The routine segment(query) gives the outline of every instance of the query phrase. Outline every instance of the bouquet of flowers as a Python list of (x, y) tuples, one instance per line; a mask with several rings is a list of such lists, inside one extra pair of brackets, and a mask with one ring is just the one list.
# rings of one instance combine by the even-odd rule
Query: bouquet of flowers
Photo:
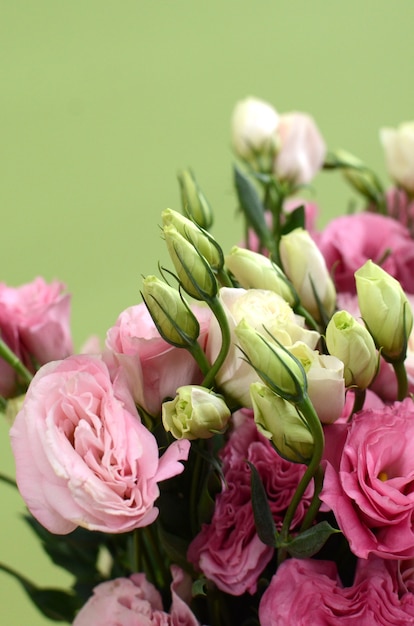
[[(245, 224), (245, 239), (226, 254), (211, 233), (213, 212), (191, 170), (179, 173), (183, 212), (163, 210), (162, 232), (172, 265), (142, 280), (142, 301), (122, 312), (107, 333), (104, 349), (88, 344), (82, 354), (74, 354), (69, 328), (70, 300), (61, 282), (46, 284), (43, 278), (17, 288), (0, 284), (0, 409), (11, 422), (10, 438), (16, 464), (16, 484), (29, 510), (25, 519), (52, 561), (74, 576), (71, 589), (42, 588), (2, 562), (0, 568), (16, 578), (39, 609), (49, 618), (82, 626), (194, 625), (222, 626), (414, 625), (414, 360), (413, 317), (414, 295), (414, 123), (380, 131), (393, 188), (386, 190), (372, 169), (344, 150), (329, 154), (313, 118), (303, 113), (280, 114), (268, 103), (249, 97), (236, 105), (232, 120), (232, 142), (238, 161), (233, 170), (237, 203)], [(334, 219), (321, 231), (315, 227), (316, 206), (298, 197), (321, 169), (341, 172), (362, 201), (359, 210)]]

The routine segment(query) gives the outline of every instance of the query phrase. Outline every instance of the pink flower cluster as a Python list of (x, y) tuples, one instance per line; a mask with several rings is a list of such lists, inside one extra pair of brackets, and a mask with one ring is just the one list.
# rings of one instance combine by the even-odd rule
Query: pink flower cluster
[[(285, 512), (300, 480), (306, 468), (302, 465), (292, 463), (279, 456), (268, 440), (259, 434), (251, 415), (241, 412), (234, 417), (235, 426), (221, 454), (224, 482), (222, 492), (216, 497), (214, 512), (210, 523), (203, 525), (201, 530), (190, 545), (188, 553), (189, 561), (220, 589), (233, 595), (240, 595), (246, 592), (255, 593), (260, 575), (273, 556), (274, 550), (260, 541), (256, 531), (251, 500), (251, 489), (250, 484), (251, 474), (247, 461), (251, 462), (256, 468), (263, 482), (276, 525), (280, 527)], [(297, 510), (292, 523), (292, 532), (301, 523), (313, 493), (308, 489)]]
[(198, 622), (188, 605), (191, 599), (191, 580), (178, 566), (171, 566), (173, 581), (171, 585), (172, 604), (168, 613), (163, 610), (162, 598), (157, 589), (149, 582), (144, 574), (140, 573), (134, 574), (127, 578), (119, 578), (101, 584), (94, 589), (94, 594), (82, 608), (72, 626), (90, 626), (94, 625), (105, 626), (164, 626), (200, 626)]
[(271, 581), (261, 600), (259, 611), (260, 625), (265, 626), (284, 626), (288, 624), (294, 626), (355, 626), (406, 626), (414, 624), (414, 597), (401, 578), (398, 561), (391, 562), (374, 557), (368, 560), (359, 560), (353, 584), (349, 587), (344, 587), (338, 577), (335, 563), (330, 561), (306, 560), (291, 559), (282, 564)]

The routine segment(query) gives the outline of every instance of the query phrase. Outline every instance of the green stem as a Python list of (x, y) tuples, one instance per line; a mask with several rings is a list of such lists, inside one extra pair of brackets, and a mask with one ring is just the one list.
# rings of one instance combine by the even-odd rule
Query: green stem
[(352, 410), (347, 421), (349, 422), (351, 421), (354, 414), (362, 409), (364, 405), (366, 395), (366, 391), (365, 389), (355, 388), (354, 391), (354, 401)]
[(319, 510), (321, 503), (319, 496), (322, 489), (323, 483), (324, 473), (322, 467), (319, 465), (314, 476), (314, 492), (311, 503), (307, 511), (301, 526), (300, 531), (302, 532), (308, 529), (312, 524)]
[(207, 302), (219, 324), (222, 336), (222, 344), (218, 355), (204, 379), (201, 385), (207, 388), (211, 388), (213, 385), (215, 377), (224, 362), (229, 350), (231, 338), (230, 330), (227, 317), (219, 300), (216, 296)]
[(313, 437), (314, 443), (314, 451), (310, 462), (302, 478), (290, 503), (284, 518), (280, 537), (283, 542), (287, 542), (292, 522), (297, 508), (310, 482), (319, 470), (320, 463), (324, 447), (324, 436), (321, 423), (308, 396), (306, 394), (303, 399), (296, 405), (304, 417), (309, 427)]
[(234, 287), (229, 275), (225, 269), (224, 268), (217, 272), (217, 279), (221, 286), (228, 287)]
[(17, 484), (15, 480), (6, 475), (2, 473), (0, 473), (0, 481), (4, 482), (17, 489)]
[(187, 348), (197, 363), (203, 375), (207, 376), (211, 368), (210, 364), (206, 356), (199, 343), (197, 341)]
[(407, 396), (408, 392), (408, 383), (407, 372), (403, 360), (400, 361), (392, 362), (392, 365), (397, 379), (398, 387), (398, 395), (397, 400), (402, 401)]
[(21, 377), (25, 383), (30, 384), (33, 377), (29, 370), (26, 368), (16, 355), (7, 345), (1, 338), (0, 340), (0, 358), (3, 358)]
[(2, 396), (0, 396), (0, 412), (5, 412), (7, 407), (7, 400)]

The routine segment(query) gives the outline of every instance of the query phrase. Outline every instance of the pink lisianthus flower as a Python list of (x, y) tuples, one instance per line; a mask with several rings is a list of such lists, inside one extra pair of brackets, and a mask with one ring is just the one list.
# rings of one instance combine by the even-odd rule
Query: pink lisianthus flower
[(414, 557), (414, 458), (412, 452), (412, 442), (414, 438), (414, 403), (410, 398), (379, 409), (365, 409), (356, 414), (348, 426), (338, 469), (335, 463), (327, 461), (323, 488), (320, 497), (325, 506), (333, 511), (340, 528), (349, 542), (352, 551), (357, 557), (366, 558), (372, 553), (387, 559), (409, 559)]
[(389, 626), (393, 625), (406, 626), (414, 624), (414, 602), (412, 594), (400, 590), (398, 584), (398, 563), (373, 557), (368, 560), (359, 560), (353, 585), (349, 587), (343, 587), (337, 574), (335, 563), (327, 561), (290, 559), (284, 562), (279, 568), (262, 598), (259, 607), (259, 617), (261, 626), (284, 626), (288, 624), (293, 626)]
[[(168, 397), (174, 397), (178, 387), (190, 384), (197, 384), (201, 382), (202, 376), (198, 366), (194, 359), (187, 350), (172, 346), (161, 337), (144, 303), (127, 308), (119, 316), (115, 325), (108, 330), (106, 340), (106, 347), (115, 354), (127, 374), (135, 402), (152, 415), (157, 415), (160, 411), (163, 400)], [(193, 311), (200, 324), (200, 335), (198, 340), (204, 349), (208, 325), (212, 312), (207, 308), (193, 307)]]
[(146, 578), (145, 574), (141, 573), (132, 574), (129, 578), (119, 578), (102, 583), (95, 588), (92, 596), (82, 608), (73, 622), (73, 626), (136, 626), (199, 626), (199, 622), (187, 604), (191, 599), (191, 580), (178, 566), (171, 566), (173, 581), (171, 585), (172, 604), (168, 614), (163, 609), (162, 599), (158, 590)]
[[(280, 528), (284, 514), (288, 506), (306, 467), (283, 459), (277, 454), (269, 441), (259, 434), (251, 415), (240, 412), (234, 416), (235, 428), (221, 454), (224, 483), (222, 492), (216, 497), (214, 513), (210, 524), (203, 524), (202, 529), (190, 545), (188, 555), (189, 561), (220, 589), (234, 596), (241, 595), (247, 591), (251, 594), (255, 593), (259, 577), (263, 570), (271, 559), (274, 552), (273, 548), (262, 543), (256, 532), (251, 499), (251, 472), (246, 460), (251, 462), (256, 468), (264, 484), (276, 525)], [(312, 492), (309, 488), (302, 499), (293, 519), (291, 530), (297, 528), (303, 518), (311, 500)]]
[[(38, 277), (32, 282), (16, 288), (0, 283), (0, 337), (32, 373), (36, 367), (50, 361), (64, 358), (73, 352), (73, 347), (70, 332), (70, 295), (65, 293), (65, 287), (62, 283), (57, 281), (47, 284), (43, 278)], [(14, 369), (0, 358), (0, 396), (9, 397), (14, 394), (16, 386), (16, 375)]]
[(356, 293), (354, 273), (369, 259), (378, 264), (401, 283), (403, 289), (410, 293), (414, 293), (414, 246), (408, 230), (401, 224), (390, 217), (367, 212), (357, 214), (341, 216), (331, 221), (324, 230), (316, 238), (317, 243), (325, 259), (329, 270), (333, 271), (334, 281), (338, 292)]
[(158, 482), (178, 474), (184, 469), (179, 461), (188, 459), (189, 441), (173, 442), (159, 459), (157, 440), (140, 421), (134, 403), (119, 371), (111, 378), (108, 367), (99, 356), (80, 355), (47, 364), (38, 371), (29, 387), (26, 397), (11, 429), (11, 442), (16, 464), (16, 479), (21, 494), (33, 516), (52, 533), (67, 534), (79, 526), (92, 530), (116, 533), (124, 532), (152, 523), (159, 514), (154, 504), (159, 495)]

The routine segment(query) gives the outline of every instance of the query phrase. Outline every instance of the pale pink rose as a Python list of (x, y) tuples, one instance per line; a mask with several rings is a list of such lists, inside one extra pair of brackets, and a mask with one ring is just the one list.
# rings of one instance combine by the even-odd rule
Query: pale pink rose
[[(276, 525), (280, 529), (284, 515), (306, 467), (302, 465), (289, 462), (278, 455), (269, 440), (260, 435), (250, 414), (240, 412), (234, 416), (236, 426), (221, 454), (224, 482), (222, 492), (216, 496), (214, 513), (210, 523), (203, 524), (200, 532), (191, 543), (187, 555), (190, 562), (220, 589), (232, 595), (238, 596), (246, 592), (255, 593), (260, 575), (273, 556), (274, 550), (260, 541), (256, 532), (252, 506), (250, 485), (251, 473), (246, 461), (250, 461), (256, 468), (263, 482)], [(308, 488), (297, 509), (291, 527), (292, 532), (299, 526), (309, 505), (313, 490)]]
[[(221, 288), (219, 297), (228, 321), (231, 335), (230, 347), (226, 358), (216, 377), (217, 384), (225, 393), (243, 406), (248, 408), (252, 406), (249, 390), (250, 384), (259, 380), (258, 375), (246, 360), (237, 345), (237, 339), (234, 332), (236, 327), (243, 319), (251, 326), (265, 335), (270, 340), (264, 328), (284, 346), (288, 347), (299, 341), (306, 343), (309, 347), (314, 348), (319, 338), (319, 333), (304, 328), (304, 319), (300, 316), (296, 315), (286, 301), (279, 295), (270, 291), (257, 289)], [(212, 363), (217, 358), (222, 344), (222, 334), (216, 319), (212, 317), (209, 329), (206, 350), (207, 356)]]
[(276, 155), (273, 168), (276, 175), (283, 180), (288, 180), (297, 185), (302, 185), (310, 182), (321, 168), (325, 159), (326, 147), (324, 140), (313, 118), (309, 114), (298, 112), (293, 112), (280, 115), (277, 131), (279, 149)]
[(265, 156), (274, 153), (276, 141), (276, 131), (280, 117), (272, 105), (262, 100), (253, 97), (249, 97), (237, 102), (232, 115), (231, 124), (231, 128), (232, 144), (236, 154), (241, 158), (249, 160), (254, 159), (257, 155), (261, 155)]
[(160, 459), (156, 439), (140, 421), (120, 372), (112, 380), (107, 366), (99, 356), (80, 355), (47, 364), (38, 371), (29, 387), (25, 400), (10, 432), (12, 447), (15, 459), (17, 483), (22, 496), (34, 517), (51, 532), (65, 535), (80, 526), (93, 530), (118, 533), (150, 524), (157, 517), (158, 511), (154, 504), (159, 495), (158, 482), (178, 474), (184, 469), (179, 460), (186, 460), (189, 452), (189, 441), (171, 443)]
[(379, 409), (363, 410), (356, 414), (348, 427), (347, 434), (338, 469), (331, 462), (327, 461), (323, 489), (320, 496), (323, 503), (333, 511), (340, 528), (349, 542), (353, 554), (366, 559), (371, 553), (389, 559), (408, 559), (414, 557), (414, 458), (412, 452), (412, 442), (414, 438), (414, 403), (410, 398)]
[[(144, 303), (127, 308), (120, 314), (114, 326), (108, 330), (106, 340), (106, 347), (117, 355), (120, 363), (126, 371), (134, 397), (136, 403), (141, 406), (152, 415), (160, 413), (162, 403), (165, 398), (175, 397), (177, 388), (184, 385), (201, 383), (202, 375), (196, 362), (187, 350), (172, 346), (161, 337)], [(200, 344), (204, 349), (207, 329), (211, 313), (208, 308), (193, 307), (193, 311), (200, 323)]]
[(259, 611), (260, 626), (406, 626), (414, 624), (414, 601), (411, 593), (399, 593), (398, 584), (397, 562), (390, 562), (374, 557), (367, 561), (359, 559), (353, 585), (348, 587), (343, 587), (338, 576), (335, 563), (330, 561), (306, 560), (291, 559), (284, 562), (272, 579), (260, 602)]
[[(64, 358), (73, 352), (73, 347), (70, 332), (70, 295), (65, 294), (65, 285), (57, 281), (47, 284), (43, 278), (38, 277), (33, 282), (14, 288), (0, 282), (0, 335), (3, 340), (30, 371), (34, 372), (36, 367), (50, 361)], [(0, 358), (0, 395), (7, 397), (14, 393), (16, 385), (16, 378), (14, 370)]]
[(414, 246), (408, 230), (401, 224), (390, 217), (368, 212), (342, 216), (331, 221), (320, 235), (315, 238), (326, 261), (328, 269), (332, 271), (337, 291), (352, 293), (356, 292), (354, 273), (369, 259), (378, 264), (401, 283), (404, 290), (410, 293), (414, 293)]
[(196, 626), (200, 624), (187, 604), (191, 598), (191, 580), (178, 566), (171, 566), (173, 581), (171, 585), (172, 603), (168, 613), (163, 610), (161, 594), (146, 578), (145, 574), (141, 573), (132, 574), (129, 578), (119, 578), (102, 583), (95, 588), (92, 596), (82, 608), (73, 622), (73, 626)]

